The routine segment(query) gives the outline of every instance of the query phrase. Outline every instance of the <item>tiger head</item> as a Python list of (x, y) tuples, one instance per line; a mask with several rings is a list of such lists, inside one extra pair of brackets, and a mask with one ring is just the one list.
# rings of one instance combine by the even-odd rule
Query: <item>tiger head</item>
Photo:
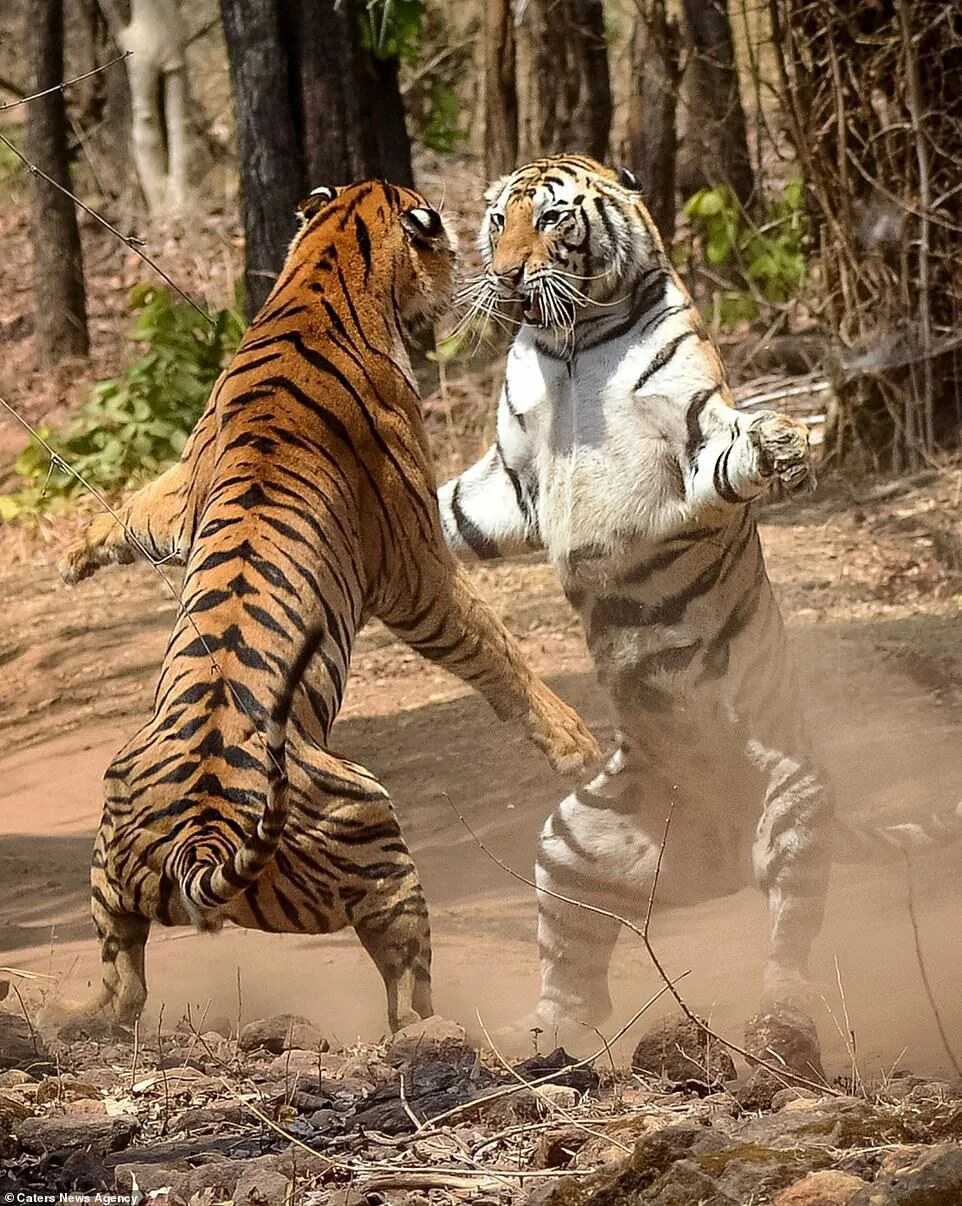
[(412, 330), (438, 317), (447, 307), (454, 281), (457, 255), (457, 239), (438, 212), (417, 192), (380, 181), (369, 181), (341, 188), (325, 186), (315, 189), (297, 209), (301, 225), (290, 247), (288, 261), (297, 255), (316, 267), (333, 268), (335, 263), (348, 283), (362, 281), (366, 293), (399, 310), (398, 316), (405, 327)]
[(466, 295), (474, 311), (489, 314), (516, 302), (526, 323), (558, 332), (571, 332), (580, 313), (625, 298), (640, 273), (665, 259), (661, 240), (641, 197), (638, 182), (628, 170), (612, 170), (586, 157), (566, 155), (541, 159), (522, 167), (494, 183), (484, 195), (488, 205), (481, 224), (479, 242), (485, 271), (468, 285)]

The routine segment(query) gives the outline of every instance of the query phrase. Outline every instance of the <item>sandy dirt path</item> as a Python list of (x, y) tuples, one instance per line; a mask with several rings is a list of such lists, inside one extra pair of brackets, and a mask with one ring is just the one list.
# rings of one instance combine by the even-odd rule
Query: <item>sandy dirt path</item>
[[(145, 716), (175, 605), (150, 567), (117, 568), (70, 592), (59, 583), (47, 554), (0, 570), (5, 622), (0, 637), (0, 963), (49, 975), (49, 995), (82, 999), (98, 980), (98, 953), (87, 911), (87, 872), (104, 768), (124, 739)], [(962, 797), (962, 630), (957, 572), (932, 550), (932, 513), (942, 514), (943, 497), (929, 490), (856, 512), (836, 499), (770, 512), (763, 538), (799, 659), (812, 728), (837, 786), (841, 810), (895, 820), (918, 815)], [(476, 1028), (475, 1010), (495, 1028), (532, 1006), (537, 987), (533, 894), (489, 862), (457, 822), (447, 798), (461, 809), (490, 846), (526, 875), (530, 871), (538, 828), (565, 788), (512, 726), (501, 726), (480, 700), (373, 626), (361, 636), (336, 747), (372, 766), (391, 787), (433, 911), (437, 1008)], [(186, 1010), (247, 1020), (268, 1011), (304, 1012), (342, 1040), (377, 1037), (385, 1026), (380, 981), (351, 933), (316, 940), (229, 930), (216, 937), (155, 928), (148, 950), (151, 1017), (163, 1006), (166, 1023)], [(841, 1071), (847, 1060), (839, 977), (864, 1070), (901, 1066), (935, 1073), (947, 1064), (920, 981), (902, 868), (838, 867), (833, 876), (827, 919), (813, 969), (826, 1000), (819, 1021), (829, 1067)], [(760, 895), (748, 889), (722, 900), (658, 913), (651, 936), (670, 971), (690, 970), (684, 995), (735, 1039), (754, 1006), (765, 941), (765, 905)], [(604, 740), (612, 733), (604, 697), (596, 686), (577, 623), (559, 593), (549, 566), (534, 563), (479, 569), (479, 583), (517, 634), (535, 668), (580, 709)], [(916, 910), (928, 969), (948, 1029), (962, 1042), (962, 943), (959, 939), (959, 851), (938, 851), (915, 869)], [(660, 984), (635, 938), (624, 935), (614, 960), (615, 1025)]]

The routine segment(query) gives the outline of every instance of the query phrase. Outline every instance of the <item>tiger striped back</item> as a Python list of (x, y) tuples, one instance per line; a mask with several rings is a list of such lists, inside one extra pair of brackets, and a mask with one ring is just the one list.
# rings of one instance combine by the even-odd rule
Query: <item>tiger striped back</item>
[(577, 718), (528, 672), (507, 632), (475, 595), (443, 543), (420, 405), (404, 341), (412, 326), (432, 317), (446, 302), (454, 269), (454, 248), (439, 215), (415, 192), (371, 182), (311, 196), (281, 276), (218, 384), (181, 462), (125, 505), (122, 526), (103, 525), (67, 554), (67, 576), (77, 578), (134, 547), (172, 548), (186, 559), (182, 606), (166, 651), (151, 719), (115, 758), (106, 775), (106, 801), (92, 869), (93, 910), (104, 951), (105, 977), (99, 1008), (126, 1022), (138, 1015), (145, 998), (143, 950), (150, 921), (217, 928), (226, 920), (258, 929), (321, 933), (353, 924), (385, 979), (392, 1028), (430, 1012), (430, 940), (423, 894), (386, 791), (369, 770), (329, 752), (329, 734), (343, 696), (355, 633), (376, 615), (424, 655), (444, 663), (483, 693), (502, 716), (521, 716), (556, 766), (579, 766), (596, 748)]

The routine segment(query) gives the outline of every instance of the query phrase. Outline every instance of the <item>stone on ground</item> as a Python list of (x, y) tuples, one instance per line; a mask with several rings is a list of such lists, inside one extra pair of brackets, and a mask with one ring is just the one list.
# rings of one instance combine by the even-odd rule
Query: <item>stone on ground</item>
[(666, 1019), (647, 1031), (636, 1046), (632, 1059), (632, 1067), (636, 1071), (677, 1083), (693, 1080), (714, 1084), (734, 1079), (735, 1069), (732, 1059), (726, 1050), (708, 1037), (698, 1025), (686, 1017)]

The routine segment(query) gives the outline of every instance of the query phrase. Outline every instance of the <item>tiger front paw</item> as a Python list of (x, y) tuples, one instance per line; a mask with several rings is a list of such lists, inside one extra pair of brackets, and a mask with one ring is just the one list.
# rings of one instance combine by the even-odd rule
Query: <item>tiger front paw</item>
[(528, 732), (532, 740), (545, 754), (552, 768), (559, 773), (567, 774), (584, 771), (587, 765), (600, 759), (601, 752), (597, 742), (577, 713), (545, 687), (544, 695), (537, 699), (528, 717)]
[(123, 540), (123, 530), (115, 519), (108, 514), (97, 517), (87, 526), (82, 535), (68, 546), (58, 564), (58, 569), (65, 583), (72, 585), (92, 575), (98, 569), (108, 564), (130, 564), (135, 558), (134, 552)]
[(759, 472), (762, 477), (779, 481), (788, 491), (793, 492), (807, 486), (814, 488), (816, 481), (813, 457), (808, 429), (804, 424), (788, 416), (774, 412), (764, 412), (754, 418), (748, 429), (748, 437), (756, 451)]

